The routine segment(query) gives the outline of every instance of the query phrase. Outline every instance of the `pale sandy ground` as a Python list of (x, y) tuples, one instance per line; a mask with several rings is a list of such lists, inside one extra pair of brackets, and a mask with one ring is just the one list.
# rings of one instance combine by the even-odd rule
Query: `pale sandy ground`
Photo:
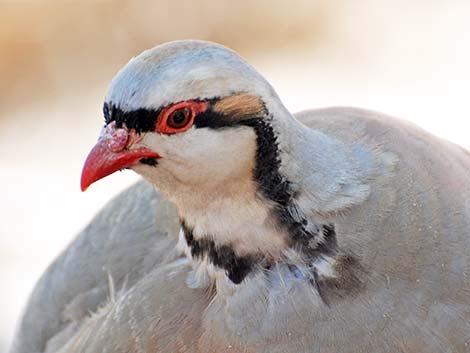
[[(368, 9), (369, 1), (359, 8), (352, 5), (343, 7), (336, 15), (339, 25), (335, 33), (329, 33), (335, 41), (313, 51), (266, 52), (251, 59), (252, 63), (271, 81), (288, 108), (295, 111), (311, 107), (342, 105), (365, 107), (408, 119), (435, 134), (470, 148), (469, 130), (470, 124), (470, 64), (469, 7), (463, 2), (457, 6), (437, 6), (431, 11), (420, 6), (396, 8), (392, 6)], [(101, 105), (107, 82), (91, 88), (78, 97), (65, 97), (58, 101), (18, 108), (15, 115), (0, 125), (0, 184), (2, 188), (0, 207), (0, 282), (2, 286), (0, 302), (0, 338), (0, 353), (10, 339), (15, 322), (36, 280), (52, 260), (110, 197), (138, 178), (131, 172), (119, 173), (93, 186), (85, 193), (79, 192), (79, 179), (82, 163), (102, 124)], [(77, 121), (73, 126), (61, 124), (65, 116), (71, 116)], [(358, 16), (359, 12), (367, 10), (368, 17)]]

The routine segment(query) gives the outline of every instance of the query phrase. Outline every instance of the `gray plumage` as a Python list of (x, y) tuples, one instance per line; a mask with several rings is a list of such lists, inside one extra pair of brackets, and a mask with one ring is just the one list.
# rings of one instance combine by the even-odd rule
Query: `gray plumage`
[[(11, 353), (52, 352), (192, 352), (196, 353), (247, 352), (251, 353), (356, 352), (470, 352), (470, 154), (460, 147), (431, 135), (409, 123), (377, 113), (353, 108), (333, 108), (301, 112), (295, 116), (305, 127), (289, 117), (272, 121), (278, 133), (282, 162), (279, 170), (295, 184), (297, 208), (290, 210), (308, 215), (308, 225), (334, 223), (338, 248), (335, 254), (321, 257), (308, 265), (294, 248), (283, 248), (281, 258), (266, 269), (253, 271), (239, 284), (230, 283), (222, 271), (209, 271), (202, 277), (198, 274), (201, 265), (190, 255), (184, 256), (178, 246), (179, 217), (192, 218), (175, 198), (179, 211), (145, 182), (139, 182), (113, 200), (50, 267), (36, 286), (17, 332)], [(280, 104), (267, 88), (262, 96), (270, 111), (276, 113), (269, 98)], [(148, 167), (138, 167), (137, 171), (152, 182)], [(164, 184), (160, 188), (169, 199), (173, 197)], [(319, 277), (309, 277), (311, 267)], [(132, 104), (137, 108), (140, 102), (133, 99)]]

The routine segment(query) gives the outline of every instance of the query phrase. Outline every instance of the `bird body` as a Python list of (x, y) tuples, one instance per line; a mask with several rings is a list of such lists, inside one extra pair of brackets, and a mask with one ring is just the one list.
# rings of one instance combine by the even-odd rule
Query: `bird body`
[(228, 49), (206, 42), (183, 41), (157, 47), (132, 60), (114, 79), (104, 105), (107, 128), (85, 164), (82, 188), (120, 168), (132, 168), (150, 183), (138, 183), (112, 201), (52, 265), (36, 287), (17, 334), (12, 352), (201, 352), (290, 352), (470, 352), (470, 154), (460, 147), (433, 136), (404, 121), (373, 112), (351, 108), (335, 108), (305, 111), (292, 116), (284, 107), (270, 85), (244, 61)]

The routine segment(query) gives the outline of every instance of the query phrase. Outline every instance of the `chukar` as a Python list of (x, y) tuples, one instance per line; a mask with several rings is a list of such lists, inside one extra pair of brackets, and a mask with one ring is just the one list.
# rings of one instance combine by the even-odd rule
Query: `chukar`
[[(36, 288), (19, 329), (12, 352), (124, 352), (193, 353), (422, 352), (470, 352), (470, 155), (464, 149), (435, 137), (406, 122), (373, 112), (350, 108), (312, 110), (293, 115), (284, 106), (269, 83), (236, 53), (220, 45), (198, 41), (177, 41), (153, 48), (132, 59), (113, 79), (104, 103), (105, 126), (82, 171), (82, 189), (117, 170), (129, 168), (143, 176), (151, 186), (140, 182), (113, 201), (49, 269)], [(176, 207), (154, 194), (153, 187)]]

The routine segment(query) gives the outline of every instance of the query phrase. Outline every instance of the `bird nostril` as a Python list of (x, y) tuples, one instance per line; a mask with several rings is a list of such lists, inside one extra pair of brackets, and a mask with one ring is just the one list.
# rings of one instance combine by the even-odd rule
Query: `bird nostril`
[(127, 145), (129, 137), (129, 135), (126, 129), (121, 128), (116, 130), (115, 130), (108, 141), (108, 146), (111, 151), (116, 152), (122, 151)]

